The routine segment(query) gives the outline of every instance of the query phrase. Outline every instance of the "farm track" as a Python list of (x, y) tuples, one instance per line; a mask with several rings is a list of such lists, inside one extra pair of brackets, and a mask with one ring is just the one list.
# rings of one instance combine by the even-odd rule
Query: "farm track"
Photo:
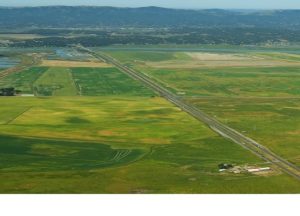
[(135, 70), (124, 65), (115, 59), (103, 53), (97, 53), (90, 50), (86, 48), (81, 46), (75, 47), (80, 51), (89, 53), (98, 59), (105, 62), (113, 65), (126, 74), (132, 78), (141, 82), (146, 86), (153, 90), (172, 103), (198, 120), (204, 123), (210, 127), (214, 131), (220, 135), (226, 138), (231, 140), (236, 143), (268, 162), (272, 163), (276, 167), (299, 180), (300, 180), (300, 168), (272, 152), (272, 151), (248, 137), (231, 128), (208, 115), (202, 111), (191, 105), (187, 103), (168, 90), (158, 84), (150, 78), (140, 72), (135, 71)]

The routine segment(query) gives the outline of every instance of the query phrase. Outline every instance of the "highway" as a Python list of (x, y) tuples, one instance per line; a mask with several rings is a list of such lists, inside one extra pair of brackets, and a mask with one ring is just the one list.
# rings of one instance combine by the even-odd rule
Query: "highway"
[(126, 74), (134, 79), (139, 81), (178, 107), (198, 120), (204, 123), (208, 126), (214, 131), (225, 138), (229, 139), (255, 154), (264, 160), (271, 163), (282, 171), (290, 175), (299, 180), (300, 180), (300, 167), (297, 166), (277, 155), (269, 149), (250, 138), (244, 135), (222, 123), (192, 105), (187, 103), (180, 98), (176, 95), (160, 85), (144, 74), (126, 66), (121, 63), (117, 60), (106, 54), (102, 52), (94, 52), (84, 47), (80, 46), (76, 46), (75, 48), (82, 52), (86, 52), (92, 55), (98, 59), (105, 62), (113, 65)]

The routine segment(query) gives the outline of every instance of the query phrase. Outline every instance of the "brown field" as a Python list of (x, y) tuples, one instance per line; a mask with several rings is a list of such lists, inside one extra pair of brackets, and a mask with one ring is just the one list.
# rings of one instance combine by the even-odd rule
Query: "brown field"
[(187, 52), (184, 54), (186, 54), (192, 58), (192, 59), (202, 61), (243, 61), (247, 60), (247, 61), (256, 59), (263, 59), (263, 58), (242, 54), (224, 54), (214, 53), (196, 52)]
[(44, 60), (41, 62), (41, 66), (54, 67), (70, 67), (68, 68), (77, 67), (91, 67), (93, 68), (98, 67), (105, 68), (112, 67), (112, 65), (107, 64), (103, 62), (91, 62), (85, 61), (87, 62), (79, 61), (71, 61), (53, 60)]

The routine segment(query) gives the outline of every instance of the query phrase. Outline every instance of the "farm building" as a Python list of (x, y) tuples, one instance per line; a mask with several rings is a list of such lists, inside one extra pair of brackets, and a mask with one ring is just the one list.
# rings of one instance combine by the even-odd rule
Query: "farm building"
[(223, 163), (218, 165), (220, 171), (221, 170), (225, 170), (233, 168), (233, 165), (231, 164)]
[(265, 167), (263, 168), (257, 168), (247, 169), (247, 171), (251, 173), (256, 172), (269, 171), (272, 169), (269, 167)]

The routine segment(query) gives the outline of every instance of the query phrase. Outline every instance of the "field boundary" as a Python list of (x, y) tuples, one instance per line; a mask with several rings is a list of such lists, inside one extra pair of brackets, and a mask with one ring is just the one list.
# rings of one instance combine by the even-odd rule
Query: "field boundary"
[(27, 108), (22, 112), (17, 115), (3, 124), (3, 125), (7, 125), (11, 123), (24, 114), (29, 111), (34, 107), (32, 106), (28, 108)]

